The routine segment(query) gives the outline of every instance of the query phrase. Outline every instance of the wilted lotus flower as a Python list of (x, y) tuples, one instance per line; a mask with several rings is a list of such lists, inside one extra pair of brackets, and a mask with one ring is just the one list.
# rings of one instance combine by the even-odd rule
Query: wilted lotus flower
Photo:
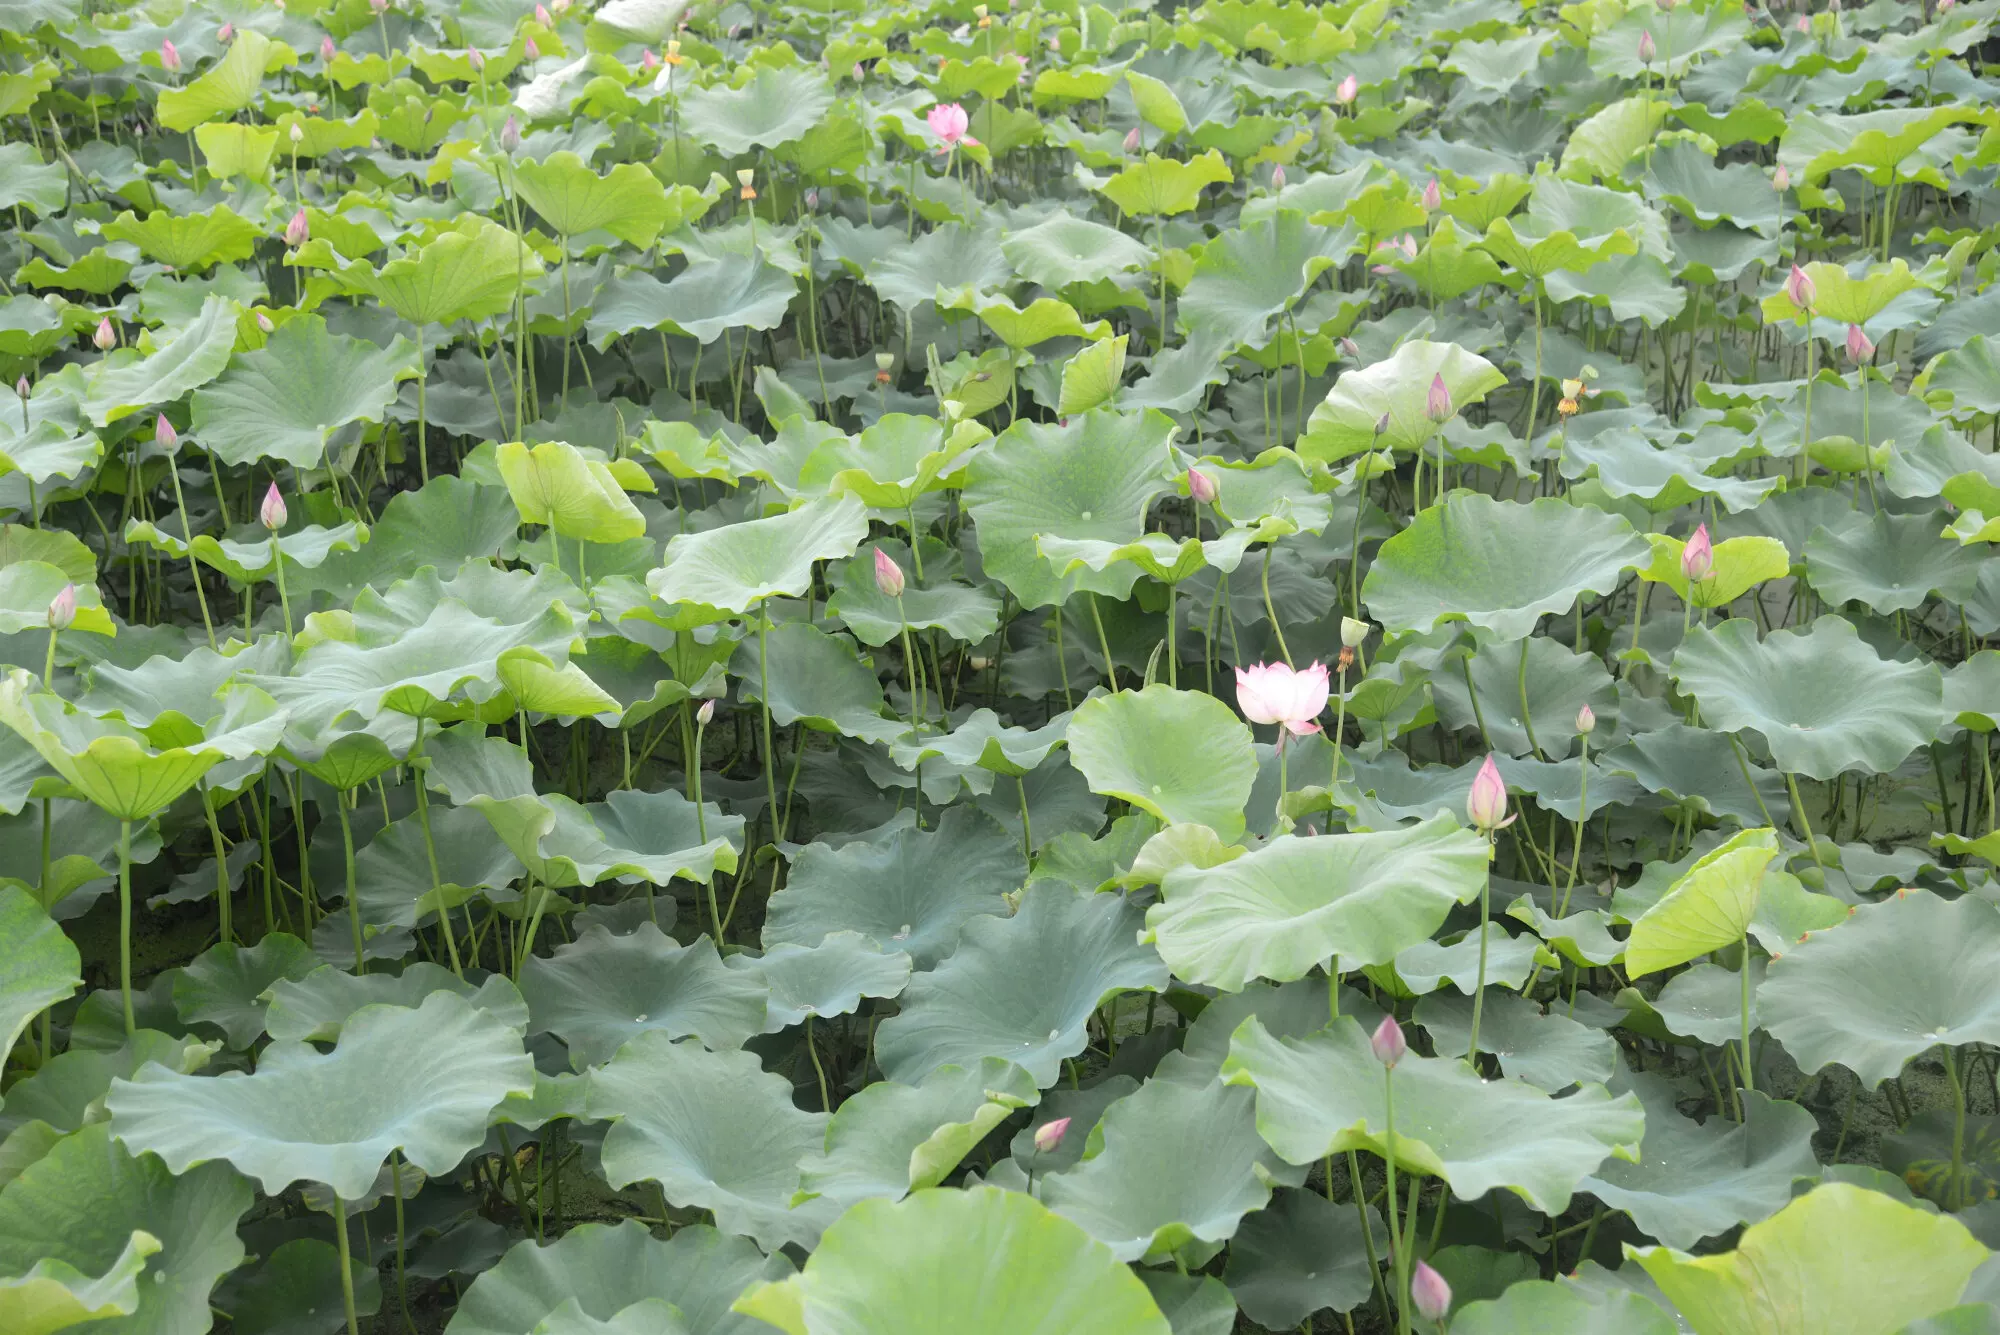
[(517, 117), (510, 115), (504, 123), (499, 136), (499, 147), (503, 154), (511, 156), (520, 150), (522, 140), (522, 133)]
[(662, 58), (665, 64), (672, 66), (677, 66), (684, 63), (685, 58), (681, 53), (681, 42), (677, 39), (670, 39), (666, 44)]
[(1576, 732), (1580, 735), (1587, 737), (1593, 733), (1596, 725), (1596, 716), (1590, 706), (1586, 703), (1580, 707), (1575, 723)]
[(1398, 244), (1406, 260), (1413, 260), (1417, 258), (1419, 251), (1418, 245), (1412, 233), (1405, 232), (1402, 236)]
[(1052, 1153), (1059, 1149), (1065, 1139), (1067, 1130), (1071, 1122), (1071, 1118), (1065, 1117), (1050, 1121), (1037, 1128), (1033, 1137), (1034, 1146), (1038, 1153)]
[(875, 353), (876, 375), (876, 383), (886, 385), (892, 381), (895, 358), (893, 353), (885, 352)]
[(100, 351), (108, 351), (116, 346), (119, 340), (117, 330), (107, 315), (101, 319), (92, 336), (92, 342)]
[(1585, 389), (1585, 382), (1579, 378), (1564, 378), (1561, 382), (1562, 396), (1557, 406), (1558, 415), (1566, 417), (1574, 414), (1580, 410), (1580, 399)]
[(963, 107), (957, 103), (934, 105), (927, 113), (927, 123), (932, 133), (941, 141), (942, 151), (951, 151), (965, 138), (969, 123), (969, 118)]
[(1314, 721), (1325, 709), (1329, 695), (1328, 669), (1317, 660), (1306, 670), (1300, 672), (1281, 662), (1236, 669), (1237, 701), (1246, 718), (1255, 723), (1276, 724), (1292, 735), (1305, 736), (1320, 732), (1320, 726)]
[(1440, 182), (1436, 177), (1432, 177), (1428, 182), (1422, 194), (1421, 203), (1427, 213), (1437, 212), (1441, 207), (1442, 199)]
[(540, 58), (540, 50), (534, 39), (530, 37), (524, 42), (524, 57), (527, 62), (537, 62)]
[(1791, 176), (1787, 166), (1781, 161), (1775, 168), (1772, 180), (1773, 188), (1780, 192), (1788, 190), (1791, 186)]
[(878, 546), (874, 553), (874, 577), (877, 588), (885, 597), (900, 598), (906, 586), (905, 576), (899, 564)]
[(1866, 361), (1874, 355), (1876, 347), (1859, 324), (1850, 324), (1846, 339), (1846, 350), (1850, 359), (1857, 364)]
[(48, 605), (46, 616), (48, 627), (53, 631), (67, 630), (74, 624), (77, 606), (77, 595), (74, 583), (66, 583)]
[(646, 48), (642, 51), (641, 64), (642, 73), (650, 75), (659, 68), (662, 63), (658, 55), (650, 48)]
[(1427, 415), (1433, 423), (1442, 424), (1453, 416), (1454, 409), (1450, 393), (1439, 372), (1434, 377), (1427, 396), (1426, 409)]
[(1442, 1320), (1449, 1313), (1452, 1297), (1451, 1289), (1443, 1277), (1426, 1262), (1419, 1259), (1411, 1276), (1411, 1299), (1415, 1308), (1426, 1320), (1434, 1323)]
[(163, 39), (160, 48), (160, 57), (163, 68), (169, 73), (178, 73), (182, 67), (182, 61), (175, 44), (169, 39)]
[(1387, 1068), (1393, 1068), (1407, 1055), (1407, 1041), (1403, 1031), (1393, 1015), (1387, 1015), (1373, 1032), (1370, 1039), (1371, 1050), (1378, 1061)]
[(1206, 474), (1195, 468), (1190, 468), (1186, 475), (1191, 496), (1199, 504), (1213, 504), (1219, 493), (1219, 489), (1215, 481)]
[(1343, 106), (1352, 104), (1358, 96), (1359, 87), (1357, 76), (1350, 74), (1343, 78), (1336, 88), (1334, 95), (1336, 103)]
[(1713, 574), (1714, 564), (1712, 543), (1706, 524), (1702, 522), (1685, 546), (1681, 555), (1681, 569), (1685, 578), (1694, 584), (1706, 581)]
[(268, 488), (259, 509), (259, 520), (267, 530), (275, 531), (283, 527), (289, 518), (287, 508), (277, 485), (273, 482)]
[(331, 35), (323, 35), (319, 49), (320, 56), (323, 62), (331, 62), (335, 57), (337, 49)]
[(233, 39), (234, 33), (233, 22), (224, 22), (217, 31), (217, 41), (223, 44), (227, 44)]
[(1274, 164), (1271, 177), (1271, 188), (1273, 192), (1279, 192), (1285, 189), (1287, 177), (1282, 164)]
[(1138, 126), (1134, 126), (1124, 137), (1122, 143), (1122, 151), (1129, 154), (1138, 151), (1142, 143), (1141, 131)]
[(1490, 834), (1512, 823), (1515, 817), (1507, 814), (1507, 795), (1505, 782), (1500, 775), (1493, 757), (1489, 753), (1476, 774), (1469, 792), (1466, 809), (1470, 822), (1481, 831)]
[(712, 722), (716, 711), (716, 701), (712, 698), (704, 700), (697, 710), (695, 716), (698, 725), (704, 727)]
[(1816, 285), (1809, 275), (1796, 263), (1792, 265), (1784, 290), (1794, 305), (1803, 310), (1811, 310), (1816, 298)]
[(310, 237), (310, 226), (306, 211), (302, 208), (295, 212), (284, 229), (284, 238), (287, 245), (293, 248), (303, 245)]
[(163, 413), (157, 417), (155, 429), (155, 443), (169, 451), (176, 449), (179, 441), (177, 431)]
[(1643, 31), (1639, 40), (1637, 50), (1638, 58), (1643, 66), (1650, 66), (1656, 56), (1656, 47), (1654, 39), (1650, 31)]
[(554, 20), (547, 7), (543, 4), (538, 3), (535, 7), (534, 16), (537, 23), (544, 28), (553, 28)]

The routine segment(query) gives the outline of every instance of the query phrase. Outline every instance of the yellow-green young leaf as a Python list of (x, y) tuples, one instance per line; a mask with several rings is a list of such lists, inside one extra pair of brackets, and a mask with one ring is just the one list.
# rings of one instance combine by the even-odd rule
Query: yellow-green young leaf
[(195, 137), (210, 173), (219, 178), (226, 179), (240, 176), (259, 182), (266, 177), (277, 148), (279, 134), (277, 130), (232, 123), (211, 123), (197, 127)]
[(1667, 584), (1682, 600), (1704, 608), (1726, 606), (1758, 584), (1790, 573), (1789, 552), (1780, 540), (1764, 536), (1738, 536), (1713, 545), (1713, 573), (1698, 585), (1691, 585), (1682, 573), (1681, 560), (1686, 542), (1661, 533), (1647, 533), (1646, 537), (1653, 547), (1652, 563), (1638, 572), (1643, 580)]
[(1699, 956), (1743, 940), (1757, 909), (1760, 883), (1778, 849), (1776, 832), (1768, 828), (1743, 830), (1699, 860), (1634, 924), (1625, 949), (1628, 975), (1633, 978), (1685, 963)]
[[(49, 604), (73, 578), (62, 569), (41, 559), (16, 560), (0, 568), (0, 634), (17, 634), (25, 631), (46, 630)], [(114, 636), (117, 629), (103, 606), (98, 590), (93, 582), (75, 582), (76, 610), (71, 630)]]
[(1179, 134), (1188, 126), (1188, 116), (1178, 97), (1166, 83), (1154, 77), (1134, 71), (1128, 71), (1126, 76), (1134, 103), (1143, 119), (1167, 135)]
[(553, 153), (544, 162), (522, 161), (513, 168), (520, 194), (540, 217), (565, 237), (601, 230), (642, 249), (653, 244), (673, 211), (662, 184), (643, 164), (629, 162), (620, 164), (601, 177), (571, 151)]
[[(316, 158), (332, 151), (364, 148), (376, 134), (379, 126), (379, 117), (373, 109), (364, 109), (356, 115), (343, 120), (331, 120), (289, 112), (278, 117), (275, 123), (276, 130), (286, 136), (284, 153), (287, 160), (294, 155), (302, 159)], [(295, 144), (290, 139), (290, 130), (296, 126), (303, 137)]]
[(938, 303), (944, 309), (970, 309), (1010, 348), (1027, 348), (1056, 337), (1101, 339), (1109, 333), (1109, 324), (1101, 319), (1084, 325), (1071, 304), (1054, 297), (1038, 297), (1024, 309), (1005, 296), (980, 294), (969, 287)]
[(459, 319), (478, 320), (510, 308), (518, 282), (541, 274), (544, 267), (538, 255), (508, 229), (478, 215), (466, 215), (424, 246), (376, 268), (364, 262), (344, 266), (334, 249), (318, 238), (299, 248), (287, 262), (335, 271), (340, 281), (354, 291), (375, 298), (403, 318), (420, 325), (445, 324)]
[(182, 272), (205, 269), (216, 263), (241, 261), (252, 255), (259, 229), (224, 204), (201, 213), (177, 213), (164, 209), (154, 211), (143, 222), (127, 211), (103, 227), (102, 235), (110, 240), (131, 242), (148, 258)]
[(1154, 217), (1175, 215), (1196, 208), (1204, 186), (1231, 182), (1234, 176), (1220, 152), (1212, 150), (1188, 162), (1178, 162), (1149, 152), (1143, 162), (1129, 167), (1097, 187), (1126, 214)]
[[(1857, 275), (1837, 264), (1817, 260), (1801, 267), (1815, 286), (1812, 314), (1817, 318), (1847, 324), (1864, 324), (1882, 312), (1897, 297), (1919, 285), (1919, 279), (1899, 257), (1886, 266), (1857, 265), (1863, 271)], [(1761, 310), (1766, 323), (1801, 320), (1805, 313), (1792, 301), (1786, 287), (1782, 284), (1777, 292), (1762, 299)]]
[(1642, 95), (1611, 103), (1576, 126), (1565, 149), (1559, 174), (1577, 180), (1619, 177), (1628, 161), (1652, 143), (1670, 108), (1669, 101)]
[(622, 713), (621, 705), (573, 662), (559, 666), (532, 646), (520, 645), (501, 652), (497, 660), (499, 678), (521, 710), (571, 719), (589, 716), (614, 722)]
[(497, 466), (524, 522), (548, 526), (561, 536), (601, 543), (618, 543), (645, 535), (645, 521), (619, 485), (607, 465), (564, 442), (545, 442), (531, 447), (518, 441), (499, 445), (496, 455)]
[(132, 1315), (140, 1302), (139, 1280), (149, 1257), (161, 1250), (161, 1242), (148, 1232), (133, 1230), (119, 1255), (101, 1275), (87, 1276), (65, 1261), (51, 1257), (38, 1262), (22, 1276), (0, 1279), (0, 1326), (13, 1335), (48, 1335), (84, 1323)]
[(1109, 402), (1117, 392), (1124, 374), (1128, 335), (1121, 334), (1113, 338), (1100, 341), (1076, 354), (1063, 367), (1059, 411), (1065, 415), (1084, 412)]
[(168, 129), (184, 133), (205, 122), (228, 117), (251, 106), (258, 96), (265, 73), (297, 63), (297, 57), (292, 48), (249, 28), (238, 29), (227, 53), (214, 67), (184, 87), (160, 93), (157, 120)]

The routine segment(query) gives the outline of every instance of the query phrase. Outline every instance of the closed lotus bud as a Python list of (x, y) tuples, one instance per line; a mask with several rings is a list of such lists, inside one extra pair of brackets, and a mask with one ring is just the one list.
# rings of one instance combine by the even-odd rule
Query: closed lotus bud
[(1657, 8), (1663, 13), (1671, 13), (1676, 6), (1677, 0), (1655, 0)]
[(1440, 1322), (1449, 1313), (1452, 1297), (1450, 1286), (1436, 1270), (1419, 1259), (1411, 1276), (1411, 1301), (1417, 1312), (1430, 1322)]
[(155, 443), (170, 451), (177, 448), (179, 440), (176, 430), (166, 416), (162, 414), (157, 417), (155, 429)]
[(1856, 363), (1864, 362), (1874, 355), (1875, 346), (1859, 324), (1850, 324), (1846, 340), (1846, 348), (1849, 358)]
[(804, 206), (807, 213), (816, 212), (819, 205), (819, 194), (816, 187), (807, 189), (804, 198)]
[(534, 62), (540, 60), (540, 49), (532, 37), (526, 40), (524, 44), (524, 59), (529, 62)]
[(255, 318), (260, 331), (269, 335), (275, 327), (268, 314), (262, 311), (258, 311)]
[(1342, 644), (1345, 648), (1354, 649), (1358, 648), (1366, 641), (1370, 628), (1367, 622), (1353, 618), (1343, 616), (1340, 623)]
[(119, 340), (117, 330), (107, 315), (101, 319), (92, 336), (92, 342), (100, 351), (108, 351), (116, 346)]
[(1810, 21), (1806, 15), (1802, 14), (1797, 17), (1794, 26), (1796, 32), (1803, 34), (1809, 34), (1811, 30)]
[(712, 722), (716, 711), (716, 701), (712, 698), (704, 700), (697, 710), (695, 715), (697, 723), (700, 727), (705, 727)]
[(1342, 357), (1350, 359), (1358, 359), (1360, 355), (1359, 346), (1349, 337), (1343, 336), (1338, 342), (1338, 348)]
[(1421, 202), (1423, 207), (1427, 213), (1435, 212), (1441, 208), (1442, 199), (1440, 182), (1433, 176), (1427, 184), (1423, 192)]
[(1442, 424), (1453, 416), (1453, 403), (1448, 389), (1440, 374), (1435, 374), (1427, 395), (1426, 412), (1432, 422)]
[(499, 146), (502, 153), (511, 156), (520, 150), (522, 139), (522, 133), (518, 119), (511, 114), (504, 123), (499, 136)]
[(1355, 75), (1349, 74), (1343, 78), (1337, 86), (1334, 95), (1337, 103), (1344, 106), (1352, 103), (1357, 99), (1359, 90), (1358, 79)]
[(1282, 164), (1274, 164), (1271, 177), (1271, 189), (1275, 192), (1283, 191), (1286, 186), (1287, 177)]
[(1391, 426), (1391, 415), (1386, 411), (1377, 419), (1374, 430), (1377, 437), (1387, 433)]
[(22, 400), (30, 399), (32, 391), (30, 383), (26, 376), (22, 375), (17, 379), (16, 390), (17, 394)]
[(217, 31), (217, 41), (226, 45), (233, 39), (234, 31), (233, 23), (224, 22)]
[(905, 576), (899, 564), (878, 547), (874, 552), (874, 577), (877, 588), (885, 597), (900, 598), (906, 586)]
[(67, 630), (74, 624), (77, 606), (76, 589), (74, 583), (66, 583), (50, 602), (46, 615), (48, 627), (54, 631)]
[(1781, 192), (1788, 190), (1791, 186), (1791, 177), (1788, 167), (1781, 161), (1774, 170), (1772, 181), (1774, 189)]
[(662, 62), (657, 54), (651, 48), (647, 48), (642, 51), (641, 66), (643, 73), (650, 74), (659, 68)]
[(289, 127), (288, 134), (289, 141), (295, 145), (302, 143), (305, 139), (305, 135), (301, 125), (295, 122)]
[(160, 57), (163, 68), (169, 73), (178, 73), (182, 67), (182, 60), (174, 43), (169, 39), (163, 39), (160, 48)]
[(295, 248), (305, 243), (310, 238), (310, 224), (305, 210), (301, 208), (295, 212), (284, 229), (284, 238), (288, 246)]
[(1713, 573), (1714, 565), (1712, 542), (1704, 522), (1697, 529), (1685, 546), (1681, 555), (1681, 569), (1685, 578), (1694, 583), (1699, 583), (1708, 579)]
[(862, 81), (865, 77), (865, 72), (864, 68), (860, 62), (855, 62), (851, 71), (851, 77), (858, 82)]
[(1141, 147), (1142, 139), (1140, 128), (1135, 125), (1124, 137), (1122, 143), (1122, 151), (1126, 153), (1136, 152)]
[(1401, 1027), (1393, 1015), (1385, 1016), (1370, 1037), (1371, 1050), (1378, 1061), (1387, 1068), (1394, 1068), (1407, 1054), (1407, 1040)]
[(1955, 0), (1938, 0), (1936, 10), (1939, 14), (1943, 14), (1955, 7)]
[(1476, 774), (1468, 795), (1466, 811), (1470, 822), (1477, 828), (1489, 834), (1511, 823), (1514, 817), (1508, 815), (1506, 785), (1499, 772), (1493, 756), (1488, 754)]
[(320, 56), (323, 62), (331, 62), (336, 56), (336, 46), (330, 34), (322, 37), (319, 49)]
[(1038, 1153), (1052, 1153), (1059, 1149), (1064, 1140), (1071, 1121), (1068, 1116), (1047, 1122), (1035, 1130), (1033, 1141)]
[(553, 28), (554, 24), (553, 16), (545, 5), (539, 3), (535, 6), (534, 15), (536, 22), (545, 28)]
[(369, 0), (370, 7), (374, 14), (380, 16), (385, 13), (389, 6), (389, 0)]
[(1596, 716), (1590, 706), (1586, 703), (1580, 707), (1575, 723), (1576, 732), (1580, 735), (1587, 736), (1592, 734), (1596, 726)]
[(1794, 305), (1803, 310), (1811, 310), (1816, 299), (1816, 285), (1810, 276), (1798, 265), (1794, 263), (1787, 278), (1785, 288), (1787, 295)]
[(268, 488), (259, 509), (259, 521), (269, 530), (274, 531), (281, 528), (286, 524), (288, 517), (287, 508), (276, 483), (271, 483)]
[(1206, 474), (1195, 468), (1190, 468), (1186, 475), (1191, 497), (1198, 503), (1212, 505), (1220, 493), (1216, 482)]
[(1654, 39), (1650, 31), (1643, 31), (1639, 40), (1637, 50), (1638, 58), (1643, 66), (1649, 66), (1655, 58), (1657, 53)]
[(466, 52), (468, 63), (475, 74), (482, 74), (486, 65), (486, 59), (481, 51), (475, 47), (469, 47)]

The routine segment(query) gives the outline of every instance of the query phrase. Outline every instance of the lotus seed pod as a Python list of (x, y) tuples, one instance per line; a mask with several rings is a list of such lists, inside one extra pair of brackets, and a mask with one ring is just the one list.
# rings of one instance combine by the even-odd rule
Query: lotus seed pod
[(1369, 624), (1365, 621), (1343, 616), (1341, 620), (1341, 639), (1344, 648), (1357, 649), (1365, 642), (1370, 630)]

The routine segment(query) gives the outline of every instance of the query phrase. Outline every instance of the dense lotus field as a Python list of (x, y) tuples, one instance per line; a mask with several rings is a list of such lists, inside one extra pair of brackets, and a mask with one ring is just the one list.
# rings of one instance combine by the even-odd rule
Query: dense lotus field
[(0, 1220), (0, 1335), (1220, 1335), (1234, 1331), (1495, 1335), (1992, 1335), (2000, 1310), (2000, 831), (1996, 825), (2000, 586), (2000, 0), (1795, 7), (1721, 0), (1100, 3), (780, 0), (0, 0)]

